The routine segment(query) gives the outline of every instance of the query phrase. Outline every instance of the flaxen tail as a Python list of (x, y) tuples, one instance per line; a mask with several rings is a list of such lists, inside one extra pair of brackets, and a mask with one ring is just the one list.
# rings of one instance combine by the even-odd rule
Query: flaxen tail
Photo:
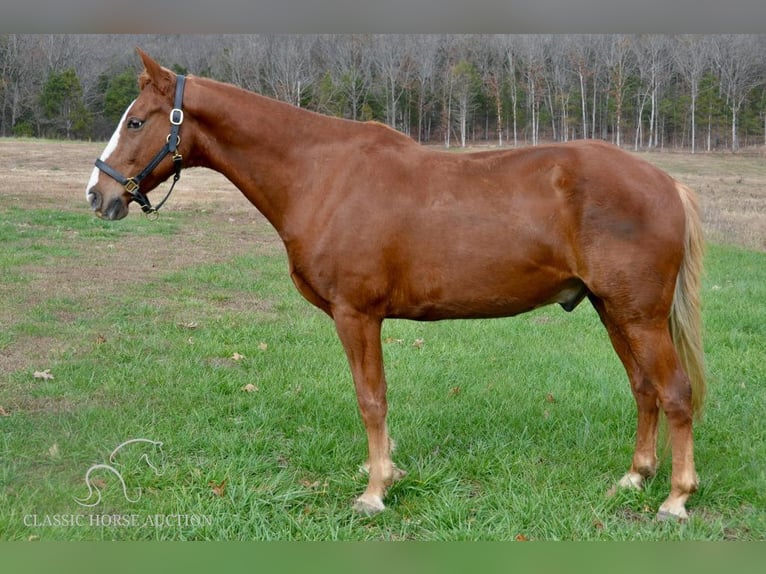
[(676, 182), (676, 187), (684, 207), (686, 221), (684, 255), (677, 279), (670, 318), (670, 330), (683, 367), (691, 382), (693, 413), (697, 418), (701, 413), (706, 393), (704, 355), (702, 339), (702, 326), (700, 292), (703, 269), (704, 243), (699, 207), (694, 192), (683, 184)]

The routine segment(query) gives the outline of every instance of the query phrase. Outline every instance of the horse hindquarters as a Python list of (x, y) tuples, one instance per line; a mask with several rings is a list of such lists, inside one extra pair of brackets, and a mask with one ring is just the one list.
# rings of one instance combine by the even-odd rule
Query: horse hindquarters
[[(694, 466), (692, 424), (693, 418), (701, 409), (705, 394), (699, 295), (702, 266), (702, 238), (700, 218), (693, 194), (687, 187), (675, 184), (684, 209), (683, 245), (668, 244), (666, 251), (671, 252), (675, 246), (681, 251), (680, 263), (669, 267), (662, 250), (656, 250), (656, 266), (641, 258), (646, 252), (636, 256), (645, 263), (644, 274), (649, 268), (658, 276), (667, 277), (670, 270), (678, 270), (672, 295), (660, 286), (652, 297), (652, 284), (638, 272), (633, 273), (634, 282), (626, 289), (613, 288), (608, 293), (590, 294), (591, 299), (609, 333), (611, 341), (627, 372), (638, 409), (636, 447), (630, 471), (619, 481), (619, 486), (640, 487), (644, 478), (653, 475), (656, 468), (656, 449), (658, 406), (665, 414), (669, 424), (672, 459), (671, 493), (659, 509), (658, 518), (687, 518), (685, 502), (696, 489), (698, 481)], [(642, 289), (640, 297), (632, 293)]]

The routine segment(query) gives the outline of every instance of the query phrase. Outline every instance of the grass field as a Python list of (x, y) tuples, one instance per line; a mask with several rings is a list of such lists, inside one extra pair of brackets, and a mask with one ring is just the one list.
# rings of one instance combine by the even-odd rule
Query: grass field
[[(135, 214), (114, 224), (93, 219), (84, 200), (84, 185), (102, 145), (0, 140), (0, 156), (7, 167), (0, 195), (0, 540), (89, 540), (762, 540), (766, 538), (766, 232), (766, 170), (761, 157), (657, 155), (648, 157), (700, 191), (710, 238), (703, 295), (710, 398), (703, 421), (696, 428), (696, 457), (702, 487), (689, 501), (690, 519), (684, 523), (658, 523), (653, 516), (669, 490), (669, 456), (643, 492), (605, 493), (629, 466), (635, 431), (635, 408), (625, 375), (592, 308), (584, 304), (569, 315), (554, 306), (509, 320), (420, 323), (389, 321), (383, 335), (389, 387), (390, 429), (399, 446), (393, 458), (410, 473), (389, 491), (387, 511), (371, 519), (355, 515), (350, 506), (367, 481), (358, 471), (367, 447), (345, 358), (330, 321), (300, 297), (288, 279), (283, 248), (266, 221), (223, 178), (203, 170), (188, 170), (158, 223)], [(86, 473), (93, 465), (108, 463), (113, 448), (135, 437), (161, 441), (161, 447), (135, 443), (124, 446), (111, 465), (126, 481), (104, 467), (93, 470), (91, 483), (101, 490), (101, 503), (89, 509), (74, 500), (87, 498)]]

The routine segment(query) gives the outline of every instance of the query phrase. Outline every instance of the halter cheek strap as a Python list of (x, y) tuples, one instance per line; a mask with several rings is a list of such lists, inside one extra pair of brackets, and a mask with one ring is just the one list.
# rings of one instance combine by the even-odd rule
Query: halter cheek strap
[[(149, 163), (138, 175), (131, 177), (126, 177), (118, 171), (107, 164), (99, 158), (95, 162), (96, 167), (120, 183), (124, 188), (140, 206), (145, 215), (156, 214), (170, 196), (176, 183), (180, 178), (182, 166), (182, 157), (178, 150), (180, 139), (179, 131), (184, 118), (182, 107), (185, 79), (185, 75), (177, 75), (174, 104), (169, 116), (171, 128), (165, 144)], [(162, 200), (156, 207), (152, 205), (148, 198), (140, 189), (140, 184), (159, 164), (167, 154), (172, 154), (174, 169), (173, 181), (168, 192)]]

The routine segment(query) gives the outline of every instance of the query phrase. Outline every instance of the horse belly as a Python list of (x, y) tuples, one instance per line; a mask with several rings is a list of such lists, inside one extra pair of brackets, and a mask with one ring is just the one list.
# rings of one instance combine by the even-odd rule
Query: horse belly
[(398, 280), (389, 302), (388, 316), (426, 321), (448, 319), (507, 317), (517, 315), (551, 303), (558, 303), (568, 310), (573, 309), (587, 293), (581, 281), (563, 269), (558, 269), (553, 266), (504, 266), (502, 262), (479, 269), (475, 266), (461, 266), (458, 261), (440, 269), (423, 270), (410, 276), (406, 281)]

